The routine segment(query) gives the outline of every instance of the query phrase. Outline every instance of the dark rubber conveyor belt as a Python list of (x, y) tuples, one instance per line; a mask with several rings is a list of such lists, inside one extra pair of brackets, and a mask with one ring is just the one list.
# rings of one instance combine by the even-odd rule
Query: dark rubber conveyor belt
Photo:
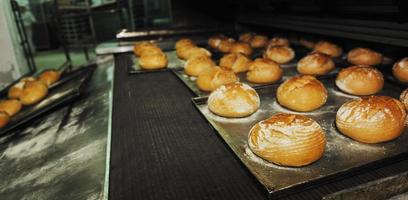
[[(111, 158), (110, 167), (109, 200), (159, 200), (168, 199), (183, 200), (206, 199), (216, 200), (235, 199), (268, 199), (262, 187), (249, 172), (195, 108), (191, 102), (193, 95), (171, 72), (163, 72), (134, 75), (127, 75), (126, 67), (131, 61), (124, 56), (118, 55), (115, 59), (115, 69), (113, 103)], [(324, 195), (380, 178), (396, 174), (408, 170), (408, 161), (403, 161), (374, 170), (361, 172), (356, 175), (312, 188), (281, 199), (319, 199)]]

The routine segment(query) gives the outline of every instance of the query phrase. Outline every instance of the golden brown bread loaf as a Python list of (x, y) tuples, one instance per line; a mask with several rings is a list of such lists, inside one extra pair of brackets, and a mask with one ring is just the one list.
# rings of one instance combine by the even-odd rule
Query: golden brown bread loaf
[(27, 78), (23, 78), (17, 83), (11, 87), (10, 88), (8, 92), (8, 98), (13, 99), (18, 99), (20, 96), (23, 90), (24, 86), (27, 82), (34, 81), (36, 81), (37, 80), (33, 77), (25, 77)]
[(232, 53), (224, 55), (222, 58), (221, 58), (219, 66), (230, 69), (235, 73), (244, 72), (248, 71), (248, 64), (251, 60), (247, 57), (244, 55), (240, 53)]
[(268, 37), (264, 35), (257, 35), (253, 36), (253, 37), (249, 43), (252, 48), (263, 48), (267, 46), (269, 41), (268, 42)]
[(184, 66), (184, 69), (185, 73), (191, 76), (198, 76), (201, 72), (211, 68), (215, 66), (215, 64), (211, 59), (210, 57), (201, 55), (203, 56), (196, 56), (192, 58), (188, 59)]
[(334, 69), (335, 68), (335, 64), (331, 57), (321, 53), (316, 52), (308, 55), (302, 58), (297, 64), (297, 69), (299, 73), (307, 75), (324, 75), (328, 73)]
[(188, 57), (190, 53), (190, 51), (192, 48), (196, 48), (196, 46), (184, 46), (176, 49), (176, 53), (177, 57), (183, 60), (187, 60)]
[(280, 64), (284, 64), (290, 62), (295, 56), (295, 52), (288, 46), (271, 46), (269, 47), (268, 47), (263, 56), (264, 58), (268, 58)]
[(21, 110), (22, 106), (22, 105), (19, 100), (15, 99), (8, 99), (6, 100), (1, 100), (0, 103), (0, 112), (5, 112), (11, 117), (13, 117), (15, 115)]
[(339, 57), (342, 53), (342, 48), (337, 45), (333, 43), (331, 43), (327, 41), (321, 41), (316, 44), (315, 43), (314, 49), (315, 51), (328, 55), (332, 57)]
[(150, 70), (155, 69), (159, 69), (166, 68), (168, 63), (167, 57), (165, 53), (161, 52), (159, 53), (153, 53), (155, 54), (146, 53), (142, 54), (140, 58), (139, 59), (139, 66), (143, 69)]
[(204, 56), (211, 57), (212, 54), (206, 49), (204, 48), (197, 47), (193, 47), (189, 49), (187, 55), (186, 53), (186, 58), (187, 60), (194, 57), (199, 56)]
[(232, 38), (225, 38), (221, 40), (218, 46), (218, 50), (223, 53), (229, 53), (232, 47), (232, 46), (235, 42), (236, 41)]
[(339, 73), (336, 79), (336, 86), (341, 90), (347, 93), (355, 95), (369, 95), (374, 94), (378, 92), (382, 89), (384, 84), (384, 80), (383, 76), (381, 72), (375, 68), (367, 65), (359, 65), (357, 66), (353, 66), (342, 69)]
[(10, 116), (5, 112), (0, 111), (0, 128), (2, 128), (6, 126), (10, 120)]
[(269, 42), (267, 46), (268, 48), (278, 46), (289, 46), (290, 44), (288, 39), (280, 37), (276, 37), (272, 38)]
[(175, 49), (184, 48), (182, 47), (191, 46), (196, 46), (196, 45), (191, 39), (187, 38), (183, 38), (179, 40), (178, 40), (175, 45)]
[(291, 78), (287, 80), (278, 87), (277, 92), (277, 100), (279, 103), (281, 105), (292, 110), (304, 112), (311, 111), (316, 109), (324, 105), (327, 99), (328, 95), (327, 91), (324, 85), (318, 80), (315, 77), (307, 75), (299, 75)]
[(247, 56), (249, 56), (251, 55), (253, 51), (249, 44), (248, 43), (240, 42), (237, 42), (233, 43), (231, 47), (229, 52), (232, 53), (239, 53), (243, 54)]
[(134, 47), (133, 51), (135, 56), (137, 57), (141, 56), (142, 52), (146, 51), (149, 52), (157, 52), (159, 50), (161, 51), (159, 47), (154, 43), (148, 42), (140, 42), (135, 44)]
[(337, 112), (336, 119), (336, 123), (338, 130), (347, 136), (357, 141), (365, 143), (377, 143), (389, 141), (394, 139), (401, 135), (404, 130), (405, 126), (406, 111), (402, 103), (393, 98), (385, 96), (370, 96), (368, 97), (364, 97), (352, 100), (342, 105)]
[(239, 82), (236, 82), (223, 85), (219, 87), (214, 91), (210, 95), (208, 99), (208, 106), (209, 110), (217, 115), (224, 117), (233, 118), (245, 117), (250, 115), (254, 113), (259, 109), (260, 105), (260, 99), (257, 93), (254, 89), (247, 85)]
[(239, 79), (232, 70), (227, 69), (218, 67), (213, 67), (211, 68), (206, 70), (200, 73), (197, 79), (197, 85), (200, 90), (207, 91), (212, 91), (223, 85), (230, 83), (233, 83), (239, 81)]
[(377, 65), (382, 63), (383, 58), (382, 54), (379, 53), (371, 49), (367, 48), (354, 48), (348, 52), (347, 57), (348, 62), (355, 65)]
[(48, 93), (48, 88), (43, 82), (39, 81), (30, 81), (25, 84), (22, 92), (19, 98), (20, 102), (24, 105), (32, 105), (37, 103), (44, 99)]
[(281, 79), (283, 71), (282, 70), (280, 66), (275, 62), (267, 58), (259, 58), (254, 61), (253, 61), (248, 64), (248, 68), (249, 70), (246, 75), (247, 80), (254, 83), (273, 83)]
[(224, 35), (218, 34), (220, 35), (215, 35), (209, 38), (208, 40), (208, 44), (211, 48), (216, 49), (218, 49), (219, 46), (221, 41), (222, 40), (226, 38)]
[(248, 32), (246, 33), (244, 33), (239, 36), (239, 41), (245, 42), (246, 43), (250, 43), (250, 42), (254, 36), (255, 34), (256, 33)]
[(405, 107), (406, 111), (408, 111), (408, 89), (406, 89), (401, 93), (400, 98), (400, 100), (403, 104)]
[(259, 122), (253, 126), (249, 133), (248, 144), (251, 150), (258, 156), (268, 161), (279, 165), (295, 167), (305, 166), (314, 162), (321, 158), (323, 156), (326, 144), (326, 139), (324, 131), (318, 123), (312, 119), (305, 116), (300, 115), (279, 113), (274, 115), (267, 119)]
[(59, 71), (55, 70), (47, 70), (45, 71), (39, 75), (38, 80), (41, 81), (49, 87), (51, 85), (56, 82), (60, 79), (61, 73)]
[(397, 78), (399, 81), (404, 83), (408, 83), (408, 57), (407, 57), (395, 63), (392, 69), (392, 72), (395, 78)]

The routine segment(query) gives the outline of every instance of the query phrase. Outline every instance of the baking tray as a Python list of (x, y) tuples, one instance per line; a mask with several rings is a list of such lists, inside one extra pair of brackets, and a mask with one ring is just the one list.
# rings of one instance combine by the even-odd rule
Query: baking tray
[[(259, 110), (251, 116), (244, 118), (229, 119), (217, 116), (213, 114), (208, 110), (207, 103), (207, 97), (197, 97), (192, 100), (195, 106), (214, 128), (225, 142), (246, 167), (264, 187), (270, 199), (281, 197), (327, 181), (337, 177), (350, 175), (351, 172), (365, 168), (382, 166), (382, 162), (393, 160), (408, 155), (408, 135), (407, 130), (400, 137), (393, 141), (380, 144), (363, 144), (355, 141), (339, 133), (336, 128), (334, 123), (336, 112), (342, 104), (356, 97), (344, 93), (338, 90), (334, 85), (334, 79), (327, 79), (322, 81), (328, 90), (329, 96), (327, 103), (321, 108), (315, 111), (301, 113), (288, 110), (280, 106), (275, 99), (275, 95), (278, 85), (271, 85), (256, 89), (261, 99), (261, 105)], [(282, 167), (267, 162), (253, 154), (247, 145), (248, 132), (253, 125), (260, 121), (268, 118), (272, 115), (279, 112), (301, 114), (312, 118), (318, 122), (326, 132), (327, 144), (324, 156), (316, 162), (310, 165), (298, 168)], [(387, 83), (380, 94), (394, 97), (398, 97), (401, 91), (399, 87)]]
[(17, 127), (22, 125), (40, 115), (56, 107), (72, 100), (79, 96), (82, 92), (84, 87), (91, 77), (96, 66), (97, 65), (89, 65), (91, 66), (84, 67), (74, 71), (67, 75), (66, 80), (62, 83), (54, 87), (49, 89), (49, 92), (45, 99), (38, 103), (34, 105), (30, 106), (24, 106), (20, 112), (11, 118), (10, 122), (4, 127), (0, 129), (0, 136), (4, 135)]

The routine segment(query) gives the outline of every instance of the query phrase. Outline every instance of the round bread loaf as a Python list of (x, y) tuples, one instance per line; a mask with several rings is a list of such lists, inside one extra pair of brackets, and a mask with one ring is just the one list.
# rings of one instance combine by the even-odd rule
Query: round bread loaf
[(250, 46), (253, 48), (263, 48), (267, 46), (268, 44), (268, 37), (264, 35), (257, 35), (253, 36), (253, 37), (250, 42)]
[(21, 110), (22, 106), (22, 105), (19, 100), (15, 99), (8, 99), (6, 100), (1, 100), (0, 103), (0, 112), (5, 112), (11, 117), (13, 117), (15, 115)]
[(219, 47), (221, 40), (225, 39), (226, 37), (223, 35), (217, 35), (210, 37), (208, 40), (208, 44), (211, 48), (216, 49)]
[(133, 50), (134, 54), (136, 57), (140, 57), (142, 53), (142, 52), (146, 51), (153, 52), (157, 52), (159, 50), (161, 51), (159, 47), (154, 43), (148, 42), (139, 42), (141, 43), (136, 43)]
[(284, 64), (290, 62), (295, 56), (295, 52), (290, 47), (286, 46), (272, 46), (268, 47), (264, 54), (263, 58), (268, 58), (280, 64)]
[(342, 53), (342, 48), (337, 45), (333, 43), (331, 43), (327, 41), (320, 41), (314, 46), (314, 50), (321, 53), (328, 55), (332, 57), (339, 57)]
[(0, 111), (0, 128), (2, 128), (6, 126), (10, 120), (10, 116), (5, 112)]
[(139, 66), (143, 69), (150, 70), (155, 69), (159, 69), (166, 68), (168, 63), (167, 57), (165, 53), (161, 52), (162, 53), (148, 54), (142, 54), (142, 55), (139, 60)]
[(24, 86), (27, 82), (35, 81), (37, 80), (33, 77), (27, 77), (20, 80), (20, 81), (11, 87), (10, 88), (8, 92), (8, 98), (13, 99), (18, 99), (20, 96), (23, 90)]
[(218, 50), (223, 53), (229, 53), (232, 47), (232, 46), (235, 42), (236, 41), (232, 38), (225, 38), (221, 40), (218, 46)]
[(406, 109), (407, 112), (408, 110), (408, 89), (406, 89), (401, 93), (400, 97), (400, 101), (402, 102)]
[(182, 47), (191, 46), (196, 46), (196, 45), (191, 39), (187, 38), (183, 38), (179, 40), (178, 40), (175, 45), (175, 49), (184, 48)]
[(44, 99), (48, 93), (48, 88), (43, 82), (39, 81), (30, 81), (25, 84), (22, 92), (19, 98), (20, 102), (24, 105), (32, 105), (37, 103)]
[(240, 53), (232, 53), (225, 55), (221, 58), (219, 66), (230, 69), (235, 73), (244, 72), (248, 71), (248, 64), (251, 60), (244, 55)]
[(198, 76), (201, 72), (211, 68), (215, 66), (215, 64), (211, 59), (210, 57), (201, 55), (203, 56), (196, 56), (192, 58), (188, 59), (184, 66), (184, 69), (185, 73), (191, 76)]
[(354, 48), (348, 52), (347, 57), (348, 62), (355, 65), (377, 65), (382, 63), (383, 57), (381, 54), (371, 49), (367, 48)]
[(249, 43), (252, 39), (254, 37), (255, 33), (249, 32), (245, 33), (244, 33), (239, 36), (239, 41), (246, 42), (244, 43)]
[(196, 82), (199, 89), (205, 91), (212, 91), (223, 85), (230, 83), (233, 83), (239, 81), (239, 79), (232, 70), (227, 69), (218, 67), (213, 67), (211, 68), (201, 72), (198, 77)]
[(408, 83), (408, 57), (407, 57), (395, 63), (392, 69), (392, 72), (395, 78), (397, 78), (399, 81), (404, 83)]
[(270, 47), (281, 46), (289, 46), (290, 44), (288, 39), (280, 37), (275, 37), (273, 38), (269, 41), (269, 42), (267, 47), (270, 48)]
[(406, 111), (402, 103), (399, 101), (393, 98), (385, 96), (371, 96), (367, 97), (364, 97), (352, 100), (342, 105), (337, 112), (336, 117), (336, 125), (339, 131), (345, 135), (357, 141), (365, 143), (377, 143), (389, 141), (394, 139), (401, 135), (404, 130), (405, 126)]
[(278, 87), (277, 92), (277, 100), (279, 104), (287, 108), (297, 111), (305, 112), (314, 110), (324, 105), (327, 99), (328, 95), (327, 91), (323, 84), (313, 76), (305, 75), (299, 75), (291, 78), (287, 80)]
[(181, 47), (176, 49), (176, 53), (177, 57), (183, 60), (187, 60), (190, 54), (190, 50), (194, 48), (196, 48), (196, 46), (183, 46)]
[(282, 70), (279, 64), (267, 58), (259, 58), (254, 61), (253, 61), (248, 64), (248, 68), (249, 70), (246, 75), (247, 80), (254, 83), (264, 84), (265, 83), (273, 83), (281, 79), (283, 71)]
[(186, 55), (188, 56), (186, 58), (187, 60), (194, 57), (199, 56), (204, 56), (211, 57), (212, 54), (207, 49), (198, 47), (192, 47), (192, 49), (191, 47)]
[(236, 82), (223, 85), (219, 87), (214, 91), (210, 95), (208, 99), (208, 106), (209, 110), (217, 115), (224, 117), (233, 118), (245, 117), (250, 115), (254, 113), (259, 109), (260, 105), (260, 99), (257, 93), (254, 89), (247, 85), (239, 82)]
[(251, 55), (253, 51), (249, 44), (248, 43), (240, 42), (236, 42), (232, 44), (230, 51), (230, 53), (239, 53), (243, 54), (247, 56), (250, 56)]
[(384, 79), (382, 73), (378, 70), (376, 68), (365, 65), (356, 65), (358, 66), (353, 66), (342, 69), (339, 73), (336, 79), (336, 86), (341, 90), (347, 93), (355, 95), (371, 95), (376, 93), (380, 91), (383, 87), (384, 83)]
[(326, 144), (326, 139), (324, 131), (318, 123), (312, 119), (301, 115), (278, 113), (265, 120), (259, 122), (253, 126), (249, 133), (248, 145), (252, 151), (258, 156), (270, 162), (280, 165), (294, 167), (304, 166), (315, 162), (323, 156)]
[(328, 73), (334, 69), (335, 68), (335, 64), (331, 58), (331, 57), (321, 53), (316, 52), (308, 55), (302, 58), (297, 64), (297, 69), (299, 73), (307, 75), (324, 75)]
[(45, 71), (39, 75), (38, 80), (42, 82), (48, 86), (48, 87), (59, 80), (61, 75), (61, 73), (59, 71), (55, 70), (47, 70)]

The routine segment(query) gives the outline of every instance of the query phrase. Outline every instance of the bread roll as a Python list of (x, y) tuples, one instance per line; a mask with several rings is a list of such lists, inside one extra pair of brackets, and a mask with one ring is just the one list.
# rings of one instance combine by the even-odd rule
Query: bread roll
[(206, 49), (204, 48), (197, 47), (193, 47), (192, 49), (191, 47), (186, 55), (188, 56), (185, 58), (189, 59), (197, 56), (204, 56), (211, 57), (212, 54)]
[(232, 38), (225, 38), (221, 40), (218, 46), (218, 50), (223, 53), (229, 53), (233, 44), (235, 43), (235, 40)]
[(250, 56), (251, 55), (253, 51), (249, 44), (248, 43), (240, 42), (236, 42), (232, 44), (230, 51), (230, 53), (241, 53), (247, 56)]
[(134, 45), (134, 49), (133, 51), (135, 56), (137, 57), (141, 56), (142, 52), (144, 51), (148, 51), (152, 52), (153, 51), (157, 51), (159, 49), (159, 50), (161, 49), (157, 47), (157, 45), (153, 43), (147, 42), (139, 42), (141, 43), (137, 43)]
[(191, 39), (187, 38), (183, 38), (179, 40), (178, 40), (175, 45), (176, 50), (177, 49), (188, 46), (196, 46), (196, 45)]
[(337, 45), (333, 43), (331, 43), (327, 41), (320, 41), (314, 46), (314, 50), (321, 53), (328, 55), (332, 57), (339, 57), (342, 53), (342, 48)]
[(268, 47), (264, 54), (263, 58), (268, 58), (280, 64), (284, 64), (290, 62), (295, 56), (295, 52), (290, 47), (286, 46), (270, 46), (272, 47)]
[(305, 116), (299, 115), (279, 113), (265, 120), (259, 122), (253, 126), (249, 133), (248, 144), (251, 150), (258, 156), (268, 161), (279, 165), (295, 167), (305, 166), (314, 162), (321, 158), (323, 156), (326, 144), (326, 139), (324, 131), (318, 123), (312, 119)]
[(250, 46), (253, 48), (263, 48), (267, 46), (268, 44), (268, 37), (263, 35), (256, 35), (251, 39), (250, 44)]
[(20, 80), (20, 81), (11, 87), (10, 88), (8, 92), (8, 98), (13, 99), (18, 99), (20, 96), (23, 90), (24, 86), (27, 82), (35, 81), (37, 80), (33, 77), (27, 77)]
[(382, 63), (383, 57), (381, 54), (375, 51), (368, 48), (354, 48), (348, 52), (347, 57), (348, 62), (355, 65), (377, 65)]
[(198, 77), (196, 82), (199, 89), (203, 90), (204, 91), (212, 91), (223, 85), (230, 83), (233, 83), (239, 81), (239, 78), (235, 75), (233, 71), (223, 68), (217, 67), (213, 67), (209, 69), (201, 72)]
[(211, 48), (216, 49), (219, 47), (221, 40), (225, 39), (225, 36), (221, 35), (217, 35), (210, 37), (208, 40), (208, 44)]
[(19, 98), (20, 102), (24, 105), (32, 105), (37, 103), (44, 99), (48, 93), (48, 88), (43, 82), (37, 81), (30, 81), (32, 82), (27, 82), (24, 86), (23, 90)]
[(198, 48), (195, 46), (183, 46), (181, 47), (176, 49), (176, 54), (178, 57), (179, 58), (183, 60), (187, 60), (190, 54), (190, 50), (194, 48)]
[(159, 69), (166, 68), (168, 63), (167, 57), (165, 53), (161, 52), (162, 53), (150, 54), (142, 54), (142, 55), (139, 59), (139, 66), (143, 69), (149, 70), (154, 69)]
[(290, 44), (288, 39), (280, 37), (275, 37), (273, 38), (269, 41), (268, 48), (278, 46), (289, 46)]
[(287, 80), (278, 87), (277, 92), (277, 100), (279, 104), (290, 109), (303, 112), (312, 111), (324, 105), (327, 99), (328, 95), (327, 91), (323, 84), (313, 76), (306, 75), (302, 75), (293, 77)]
[(217, 115), (224, 117), (233, 118), (245, 117), (250, 115), (254, 113), (259, 109), (260, 105), (260, 99), (257, 93), (254, 89), (247, 85), (239, 82), (236, 82), (223, 85), (219, 87), (214, 91), (210, 95), (208, 99), (208, 106), (209, 110)]
[(10, 120), (10, 116), (5, 112), (0, 111), (0, 128), (2, 128), (6, 126)]
[(244, 55), (240, 53), (232, 53), (225, 55), (221, 58), (219, 66), (230, 69), (235, 73), (244, 72), (248, 71), (248, 64), (251, 60)]
[(337, 112), (336, 119), (336, 124), (339, 131), (357, 141), (365, 143), (377, 143), (389, 141), (394, 139), (401, 135), (404, 130), (405, 126), (406, 111), (402, 103), (393, 98), (384, 96), (371, 96), (367, 97), (364, 97), (352, 100), (342, 105)]
[(401, 93), (400, 98), (400, 100), (403, 104), (405, 107), (406, 111), (408, 111), (408, 89), (406, 89)]
[(55, 70), (47, 70), (45, 71), (39, 75), (38, 80), (41, 81), (49, 87), (51, 85), (56, 82), (60, 79), (61, 73), (59, 71)]
[(248, 66), (249, 71), (247, 72), (246, 77), (248, 81), (255, 83), (263, 84), (268, 83), (273, 83), (281, 79), (283, 71), (282, 70), (280, 66), (275, 62), (269, 59), (265, 58), (259, 58), (254, 61), (249, 63)]
[(186, 63), (185, 64), (184, 69), (185, 73), (191, 76), (198, 76), (201, 72), (211, 68), (215, 66), (215, 63), (207, 56), (195, 56), (195, 57), (188, 59)]
[(392, 72), (395, 78), (397, 78), (399, 81), (404, 83), (408, 83), (408, 57), (407, 57), (395, 63), (392, 69)]
[(382, 89), (384, 84), (384, 80), (383, 76), (381, 72), (375, 68), (365, 65), (359, 65), (357, 66), (353, 66), (342, 69), (339, 73), (336, 79), (336, 86), (341, 90), (347, 93), (355, 95), (369, 95), (374, 94), (378, 92)]
[(324, 75), (328, 73), (334, 69), (335, 68), (335, 64), (332, 59), (328, 56), (324, 54), (316, 52), (317, 53), (312, 53), (302, 58), (297, 64), (297, 69), (299, 73), (307, 75)]
[(22, 106), (22, 105), (19, 100), (15, 99), (9, 99), (5, 100), (1, 100), (0, 103), (0, 112), (5, 112), (11, 117), (15, 115), (21, 110)]
[(304, 38), (301, 38), (299, 41), (300, 44), (305, 47), (309, 49), (313, 49), (315, 45), (316, 44), (312, 41), (308, 40)]
[(256, 34), (249, 32), (245, 33), (244, 33), (239, 36), (239, 41), (245, 42), (246, 43), (250, 43), (250, 42), (254, 36)]

